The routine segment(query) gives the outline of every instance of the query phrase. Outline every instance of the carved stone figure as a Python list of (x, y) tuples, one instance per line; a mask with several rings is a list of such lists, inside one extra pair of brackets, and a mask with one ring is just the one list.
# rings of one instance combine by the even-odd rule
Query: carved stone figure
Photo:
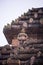
[(41, 8), (34, 8), (30, 9), (27, 13), (25, 13), (16, 19), (15, 20), (15, 21), (12, 20), (11, 24), (9, 24), (6, 26), (4, 26), (3, 31), (4, 34), (8, 42), (8, 45), (6, 45), (2, 47), (0, 47), (0, 65), (40, 65), (38, 64), (42, 65), (41, 64), (43, 65), (43, 7)]

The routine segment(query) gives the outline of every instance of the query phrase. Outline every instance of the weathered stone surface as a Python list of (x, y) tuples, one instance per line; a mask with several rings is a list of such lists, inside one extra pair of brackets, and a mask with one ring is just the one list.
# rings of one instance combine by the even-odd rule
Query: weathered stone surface
[(8, 25), (4, 27), (3, 32), (9, 44), (10, 45), (6, 45), (2, 47), (0, 47), (0, 65), (41, 65), (42, 64), (43, 65), (43, 8), (33, 8), (30, 10), (27, 11), (29, 12), (22, 14), (24, 15), (20, 15), (22, 16), (17, 19), (15, 19), (15, 21), (12, 20), (11, 24), (6, 24)]

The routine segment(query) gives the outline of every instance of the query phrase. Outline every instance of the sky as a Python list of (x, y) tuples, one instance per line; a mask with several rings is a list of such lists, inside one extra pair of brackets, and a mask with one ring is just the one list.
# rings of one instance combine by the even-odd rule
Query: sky
[(23, 14), (23, 13), (28, 11), (28, 9), (34, 8), (43, 7), (43, 0), (0, 0), (0, 46), (4, 46), (4, 45), (8, 44), (8, 43), (3, 33), (3, 28), (6, 24), (7, 26), (7, 23), (11, 23), (12, 21), (13, 20), (14, 20)]

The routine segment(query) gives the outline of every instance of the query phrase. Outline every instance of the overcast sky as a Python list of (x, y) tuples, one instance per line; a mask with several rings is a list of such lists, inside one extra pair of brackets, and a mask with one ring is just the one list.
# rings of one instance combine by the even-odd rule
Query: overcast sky
[(27, 11), (28, 11), (28, 9), (40, 7), (43, 7), (43, 0), (0, 0), (0, 46), (2, 46), (8, 44), (8, 43), (3, 33), (3, 29), (4, 25), (8, 24), (6, 23), (11, 23), (12, 20), (14, 20), (20, 16), (22, 15), (20, 14), (22, 14)]

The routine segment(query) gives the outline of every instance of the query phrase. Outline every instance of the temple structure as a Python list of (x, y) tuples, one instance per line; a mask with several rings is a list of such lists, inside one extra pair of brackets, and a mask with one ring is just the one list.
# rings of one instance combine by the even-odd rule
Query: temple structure
[(42, 65), (41, 64), (43, 65), (43, 7), (41, 8), (33, 8), (28, 10), (27, 13), (25, 13), (16, 19), (14, 20), (16, 21), (12, 20), (11, 24), (7, 24), (5, 27), (4, 25), (3, 32), (7, 40), (9, 45), (6, 45), (2, 47), (0, 47), (0, 64), (3, 65), (40, 65), (38, 64)]

